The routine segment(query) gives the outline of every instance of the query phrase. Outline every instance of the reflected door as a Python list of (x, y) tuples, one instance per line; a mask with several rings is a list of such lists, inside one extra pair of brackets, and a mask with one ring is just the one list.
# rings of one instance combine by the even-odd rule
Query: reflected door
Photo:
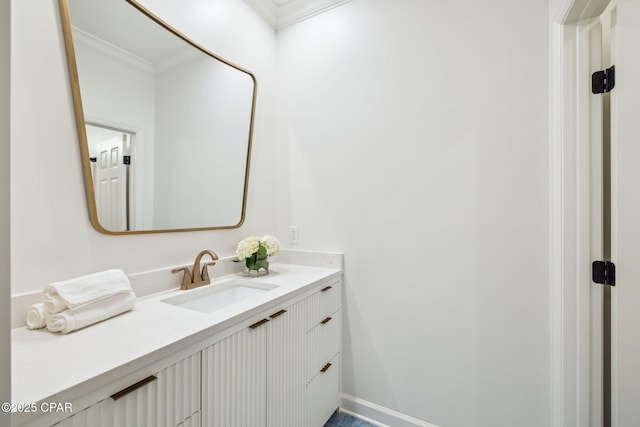
[(97, 164), (95, 170), (95, 192), (98, 215), (101, 223), (106, 228), (113, 231), (127, 231), (127, 179), (126, 168), (123, 162), (123, 140), (117, 136), (97, 144)]
[[(92, 172), (98, 217), (105, 228), (111, 231), (125, 231), (130, 229), (130, 218), (132, 213), (130, 207), (130, 176), (128, 168), (131, 161), (131, 150), (133, 135), (125, 131), (88, 123), (86, 126), (90, 155), (93, 160)], [(125, 157), (130, 160), (125, 164)]]

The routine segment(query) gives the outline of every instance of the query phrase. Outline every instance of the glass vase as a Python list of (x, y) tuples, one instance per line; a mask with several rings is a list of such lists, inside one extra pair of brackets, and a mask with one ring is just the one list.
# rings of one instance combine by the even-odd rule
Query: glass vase
[(269, 274), (269, 265), (268, 256), (258, 256), (258, 254), (254, 254), (245, 260), (246, 271), (246, 275), (253, 277), (256, 276), (261, 276)]

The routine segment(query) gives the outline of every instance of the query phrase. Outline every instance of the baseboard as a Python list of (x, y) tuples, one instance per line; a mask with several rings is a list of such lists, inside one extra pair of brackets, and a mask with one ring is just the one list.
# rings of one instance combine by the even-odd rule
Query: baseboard
[(348, 414), (380, 427), (439, 427), (429, 423), (376, 404), (367, 401), (353, 396), (347, 395), (343, 393), (341, 396), (341, 412)]

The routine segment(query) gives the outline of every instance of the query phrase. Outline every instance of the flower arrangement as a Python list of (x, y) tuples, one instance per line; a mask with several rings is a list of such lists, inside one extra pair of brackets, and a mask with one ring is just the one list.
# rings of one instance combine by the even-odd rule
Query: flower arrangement
[(244, 262), (249, 272), (258, 272), (263, 268), (268, 274), (269, 268), (268, 256), (277, 256), (281, 252), (281, 247), (279, 242), (274, 236), (266, 235), (261, 238), (257, 236), (251, 236), (246, 238), (239, 242), (236, 251), (236, 258), (233, 259), (234, 262)]

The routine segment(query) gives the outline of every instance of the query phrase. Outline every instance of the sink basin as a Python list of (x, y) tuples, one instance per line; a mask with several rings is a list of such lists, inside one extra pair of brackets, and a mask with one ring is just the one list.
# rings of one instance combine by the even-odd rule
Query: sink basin
[(183, 294), (162, 300), (162, 302), (204, 313), (211, 313), (253, 298), (278, 287), (277, 285), (242, 279), (232, 279), (227, 281), (202, 287), (198, 289), (187, 291)]

